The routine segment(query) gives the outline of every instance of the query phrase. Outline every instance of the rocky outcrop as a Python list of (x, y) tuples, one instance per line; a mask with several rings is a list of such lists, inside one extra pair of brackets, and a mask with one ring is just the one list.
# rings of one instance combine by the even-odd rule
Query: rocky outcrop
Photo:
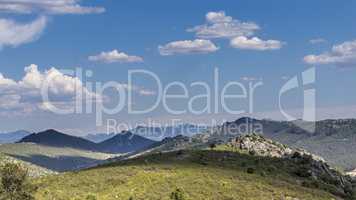
[(356, 179), (356, 169), (353, 170), (345, 173), (347, 174), (347, 175), (355, 179)]
[(231, 141), (230, 141), (229, 145), (231, 145), (231, 147), (240, 151), (247, 152), (253, 155), (264, 156), (277, 157), (282, 158), (280, 157), (285, 157), (292, 154), (293, 150), (281, 144), (265, 138), (261, 136), (257, 135), (247, 135), (245, 136), (241, 136), (236, 138)]
[(298, 177), (308, 180), (303, 182), (304, 185), (308, 187), (313, 187), (324, 188), (335, 195), (343, 197), (347, 199), (356, 195), (354, 191), (355, 190), (356, 182), (349, 176), (343, 174), (332, 168), (320, 157), (309, 153), (300, 149), (292, 149), (284, 145), (265, 138), (258, 135), (247, 135), (245, 136), (240, 136), (232, 140), (229, 144), (234, 150), (256, 156), (271, 157), (280, 158), (288, 163), (291, 174), (292, 173)]
[(238, 151), (247, 152), (253, 155), (264, 156), (274, 157), (281, 158), (290, 158), (296, 153), (306, 156), (310, 156), (313, 160), (318, 161), (325, 162), (325, 160), (321, 157), (310, 153), (302, 149), (292, 149), (285, 145), (263, 137), (263, 136), (252, 134), (253, 135), (248, 135), (236, 137), (236, 138), (231, 140), (228, 144), (233, 148), (237, 149)]

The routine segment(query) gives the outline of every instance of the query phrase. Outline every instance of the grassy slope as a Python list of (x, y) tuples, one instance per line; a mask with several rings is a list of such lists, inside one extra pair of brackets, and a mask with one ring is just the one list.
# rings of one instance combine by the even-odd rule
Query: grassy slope
[(40, 167), (32, 164), (28, 162), (22, 161), (6, 155), (1, 153), (0, 154), (0, 166), (2, 166), (6, 164), (7, 163), (15, 163), (20, 165), (24, 167), (28, 170), (29, 175), (32, 177), (38, 177), (51, 174), (52, 174), (56, 173), (52, 171), (45, 168)]
[(74, 149), (70, 148), (61, 148), (51, 147), (29, 143), (19, 143), (17, 144), (6, 144), (0, 145), (0, 152), (25, 161), (56, 171), (64, 171), (78, 168), (86, 166), (92, 166), (96, 163), (103, 161), (113, 156), (112, 154), (107, 154), (87, 151)]
[[(127, 200), (131, 197), (135, 199), (168, 199), (171, 192), (177, 188), (181, 189), (185, 192), (187, 199), (197, 200), (252, 199), (265, 200), (278, 199), (286, 199), (286, 197), (294, 197), (313, 200), (324, 199), (334, 199), (332, 195), (323, 191), (308, 188), (300, 186), (303, 180), (292, 175), (288, 170), (288, 165), (277, 159), (256, 157), (231, 152), (219, 151), (186, 151), (182, 153), (172, 152), (165, 154), (154, 154), (126, 161), (118, 162), (88, 170), (41, 178), (35, 181), (41, 187), (36, 196), (38, 200), (45, 200), (52, 199), (63, 200), (72, 199), (85, 200), (88, 196), (92, 195), (101, 200), (118, 199)], [(255, 167), (254, 174), (247, 173), (248, 167)]]

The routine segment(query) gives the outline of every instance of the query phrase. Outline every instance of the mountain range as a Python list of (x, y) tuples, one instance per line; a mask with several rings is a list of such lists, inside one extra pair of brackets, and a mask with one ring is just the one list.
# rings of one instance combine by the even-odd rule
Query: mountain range
[[(19, 143), (33, 143), (55, 147), (66, 147), (98, 152), (117, 154), (156, 150), (157, 151), (175, 150), (189, 148), (197, 148), (208, 147), (212, 143), (226, 143), (238, 135), (251, 134), (259, 131), (265, 137), (287, 145), (293, 148), (299, 148), (304, 149), (314, 154), (319, 155), (326, 159), (333, 166), (348, 171), (356, 169), (356, 119), (331, 119), (318, 121), (314, 123), (297, 120), (298, 121), (277, 121), (244, 117), (231, 122), (227, 122), (219, 126), (202, 129), (199, 133), (197, 128), (190, 124), (183, 125), (179, 128), (170, 127), (165, 129), (157, 127), (138, 127), (132, 131), (124, 132), (117, 134), (101, 134), (93, 141), (99, 141), (96, 143), (89, 140), (64, 134), (54, 130), (48, 130), (40, 133), (28, 135), (23, 138)], [(142, 133), (158, 133), (154, 140), (144, 138)], [(192, 127), (193, 134), (186, 136), (181, 136), (177, 133), (188, 133), (181, 130), (187, 130)], [(157, 138), (161, 138), (164, 133), (175, 133), (170, 137), (165, 137), (161, 141), (157, 141)], [(262, 130), (257, 130), (259, 126)]]
[[(314, 122), (308, 122), (299, 120), (293, 121), (283, 121), (261, 120), (250, 118), (241, 118), (232, 122), (228, 122), (211, 130), (209, 138), (215, 137), (226, 140), (237, 135), (249, 134), (253, 133), (256, 127), (262, 127), (262, 134), (266, 137), (278, 142), (285, 144), (293, 148), (299, 148), (304, 149), (314, 154), (319, 155), (326, 159), (333, 166), (346, 170), (351, 170), (356, 168), (356, 119), (331, 119)], [(247, 127), (249, 130), (243, 130), (231, 128), (232, 127), (238, 127), (241, 126)]]
[(210, 127), (198, 125), (185, 123), (186, 124), (178, 124), (174, 126), (151, 127), (143, 126), (139, 126), (129, 131), (133, 133), (133, 134), (142, 136), (151, 139), (151, 140), (160, 141), (166, 138), (171, 138), (180, 135), (190, 137), (207, 130)]
[[(191, 137), (208, 129), (208, 127), (185, 123), (186, 124), (180, 124), (173, 126), (152, 127), (146, 126), (138, 126), (135, 128), (128, 131), (132, 133), (155, 141), (160, 141), (166, 138), (170, 138), (181, 135), (184, 136)], [(116, 133), (98, 133), (96, 134), (89, 134), (83, 137), (83, 138), (91, 141), (97, 143), (99, 143), (109, 139), (112, 138), (118, 134)]]
[(80, 137), (73, 136), (62, 133), (52, 129), (41, 132), (32, 134), (25, 137), (21, 139), (18, 143), (33, 143), (53, 147), (67, 148), (71, 148), (89, 151), (110, 153), (114, 154), (121, 153), (125, 153), (139, 151), (153, 144), (155, 142), (149, 139), (136, 135), (129, 132), (125, 132), (118, 134), (111, 138), (99, 143), (95, 143)]

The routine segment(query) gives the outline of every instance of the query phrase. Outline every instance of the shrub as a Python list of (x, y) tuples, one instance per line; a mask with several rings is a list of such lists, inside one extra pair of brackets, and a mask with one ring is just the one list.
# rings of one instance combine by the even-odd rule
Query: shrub
[(254, 156), (256, 155), (256, 151), (252, 150), (250, 150), (249, 153), (249, 155)]
[(252, 174), (256, 171), (255, 170), (254, 168), (247, 168), (247, 173)]
[(180, 189), (176, 189), (175, 191), (171, 193), (170, 198), (172, 200), (185, 200), (185, 196), (183, 191)]
[(212, 150), (216, 148), (216, 144), (214, 143), (210, 143), (212, 144), (209, 144), (210, 149)]
[(310, 177), (312, 175), (308, 167), (302, 166), (301, 167), (297, 167), (294, 172), (297, 176), (305, 178)]
[(36, 190), (36, 189), (28, 180), (28, 174), (27, 170), (26, 170), (19, 165), (12, 163), (7, 163), (2, 167), (0, 171), (1, 175), (1, 197), (0, 199), (17, 200), (34, 200), (34, 197), (32, 195)]
[(319, 188), (319, 184), (318, 181), (314, 180), (305, 180), (307, 181), (303, 181), (301, 185), (304, 187), (311, 188)]

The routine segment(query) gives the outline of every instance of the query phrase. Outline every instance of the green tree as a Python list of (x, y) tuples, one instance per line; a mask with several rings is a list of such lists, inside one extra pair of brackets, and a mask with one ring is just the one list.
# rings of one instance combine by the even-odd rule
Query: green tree
[(170, 198), (172, 200), (184, 200), (186, 199), (184, 195), (184, 192), (180, 189), (176, 189), (175, 191), (171, 193)]
[(11, 163), (7, 163), (0, 169), (1, 179), (0, 199), (3, 200), (34, 200), (34, 197), (32, 195), (36, 190), (36, 188), (29, 182), (28, 177), (28, 171), (22, 167), (20, 165)]

